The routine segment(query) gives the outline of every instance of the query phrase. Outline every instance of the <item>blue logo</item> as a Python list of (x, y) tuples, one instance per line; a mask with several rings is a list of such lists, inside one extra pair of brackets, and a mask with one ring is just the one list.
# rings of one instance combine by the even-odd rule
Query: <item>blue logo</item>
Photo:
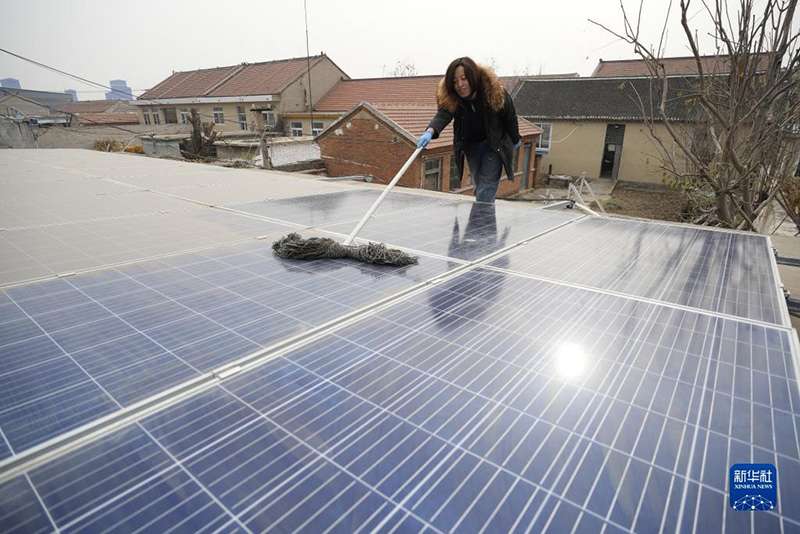
[(766, 511), (774, 509), (777, 505), (777, 470), (773, 464), (734, 464), (730, 469), (730, 505), (734, 510), (743, 511)]

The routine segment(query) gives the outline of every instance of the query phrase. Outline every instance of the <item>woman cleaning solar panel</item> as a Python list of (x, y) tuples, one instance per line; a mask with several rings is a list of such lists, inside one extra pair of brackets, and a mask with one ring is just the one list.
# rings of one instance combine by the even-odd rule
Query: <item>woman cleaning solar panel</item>
[(452, 61), (448, 67), (444, 78), (440, 81), (437, 95), (438, 111), (417, 141), (417, 148), (425, 148), (432, 139), (436, 139), (450, 122), (454, 121), (454, 152), (460, 178), (463, 174), (463, 164), (465, 154), (475, 181), (476, 200), (483, 202), (494, 203), (503, 167), (513, 181), (512, 161), (514, 151), (519, 148), (521, 141), (516, 113), (511, 96), (505, 90), (496, 74), (489, 67), (477, 65), (470, 57), (461, 57)]

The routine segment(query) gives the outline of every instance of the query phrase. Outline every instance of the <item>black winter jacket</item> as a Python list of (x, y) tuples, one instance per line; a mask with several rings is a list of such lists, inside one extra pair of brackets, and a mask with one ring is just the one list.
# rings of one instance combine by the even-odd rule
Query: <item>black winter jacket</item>
[[(492, 70), (486, 67), (481, 67), (480, 80), (482, 86), (478, 93), (485, 99), (485, 121), (487, 138), (492, 149), (499, 153), (509, 179), (513, 180), (514, 176), (512, 167), (514, 146), (520, 139), (517, 116), (511, 97)], [(442, 79), (437, 96), (439, 109), (427, 127), (434, 129), (432, 138), (436, 139), (450, 122), (454, 120), (454, 153), (458, 167), (459, 177), (463, 176), (466, 136), (468, 128), (460, 99), (453, 99), (447, 92)]]

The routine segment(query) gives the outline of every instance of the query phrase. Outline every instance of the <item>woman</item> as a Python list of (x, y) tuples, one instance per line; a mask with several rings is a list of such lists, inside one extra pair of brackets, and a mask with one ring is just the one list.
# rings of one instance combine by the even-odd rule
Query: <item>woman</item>
[(509, 178), (513, 180), (513, 153), (520, 145), (520, 137), (515, 109), (510, 95), (506, 92), (496, 74), (489, 67), (480, 66), (467, 56), (451, 62), (444, 78), (440, 81), (437, 95), (438, 111), (417, 143), (418, 148), (425, 148), (431, 139), (436, 139), (447, 125), (454, 119), (454, 151), (460, 179), (463, 175), (463, 163), (465, 154), (475, 183), (476, 201), (493, 203), (496, 195), (502, 170), (504, 167)]

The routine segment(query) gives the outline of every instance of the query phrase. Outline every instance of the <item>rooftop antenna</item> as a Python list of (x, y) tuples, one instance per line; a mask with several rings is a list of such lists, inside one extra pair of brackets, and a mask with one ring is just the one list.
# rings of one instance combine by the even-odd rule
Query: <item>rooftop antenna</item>
[(306, 35), (307, 61), (308, 88), (309, 98), (310, 121), (311, 121), (310, 127), (312, 138), (313, 136), (314, 129), (313, 110), (313, 104), (312, 89), (310, 67), (310, 58), (308, 34), (307, 9), (307, 0), (304, 0), (305, 29)]

